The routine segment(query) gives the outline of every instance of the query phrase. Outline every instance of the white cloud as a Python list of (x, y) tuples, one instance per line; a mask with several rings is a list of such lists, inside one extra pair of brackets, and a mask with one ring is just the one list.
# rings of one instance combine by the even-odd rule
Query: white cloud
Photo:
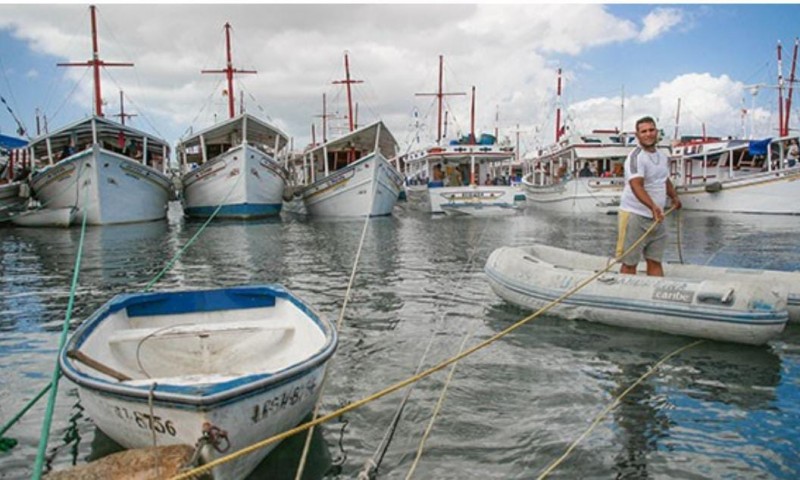
[(638, 36), (638, 41), (645, 42), (652, 40), (671, 30), (675, 26), (680, 24), (683, 20), (683, 14), (680, 10), (673, 8), (656, 8), (643, 19), (643, 27)]

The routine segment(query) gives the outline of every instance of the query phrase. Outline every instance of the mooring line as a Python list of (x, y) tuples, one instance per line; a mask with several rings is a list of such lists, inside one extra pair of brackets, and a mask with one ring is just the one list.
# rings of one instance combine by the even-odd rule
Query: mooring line
[[(349, 302), (351, 292), (369, 224), (376, 196), (379, 170), (376, 165), (373, 171), (371, 198), (369, 208), (363, 224), (361, 235), (348, 282), (339, 316), (336, 325), (336, 331), (340, 332), (343, 322), (346, 309)], [(295, 480), (300, 480), (302, 476), (307, 460), (308, 455), (314, 430), (314, 425), (311, 425), (308, 429), (301, 456), (298, 463), (298, 467), (295, 476)], [(323, 368), (323, 374), (320, 387), (320, 392), (312, 414), (312, 421), (318, 418), (319, 413), (328, 376), (329, 368), (336, 356), (334, 352), (334, 356), (327, 362)], [(372, 154), (377, 157), (377, 151)], [(377, 158), (375, 158), (375, 163), (378, 163)]]
[(246, 173), (240, 173), (237, 179), (209, 217), (201, 226), (197, 231), (186, 243), (172, 258), (162, 270), (145, 286), (144, 291), (147, 292), (160, 280), (162, 276), (166, 274), (205, 230), (224, 205), (226, 201), (240, 182)]
[[(326, 422), (390, 394), (431, 375), (486, 347), (546, 312), (605, 273), (635, 248), (658, 226), (659, 222), (655, 220), (646, 231), (626, 250), (603, 269), (579, 283), (574, 287), (557, 298), (551, 301), (536, 311), (489, 338), (450, 358), (420, 373), (385, 388), (362, 399), (351, 403), (335, 411), (253, 444), (223, 457), (218, 458), (203, 465), (174, 476), (171, 480), (181, 480), (193, 478), (212, 469), (217, 466), (234, 460), (240, 457)], [(665, 216), (672, 212), (674, 207), (665, 212)]]
[[(427, 440), (432, 430), (436, 419), (443, 405), (447, 391), (454, 375), (458, 362), (454, 362), (451, 367), (428, 424), (424, 432), (417, 449), (416, 454), (409, 471), (406, 476), (406, 480), (411, 479), (420, 460)], [(461, 352), (472, 335), (472, 330), (463, 337), (459, 352)]]
[[(0, 429), (0, 436), (12, 427), (17, 422), (50, 390), (50, 399), (47, 408), (49, 412), (53, 408), (52, 404), (57, 393), (58, 381), (62, 375), (57, 356), (54, 378), (6, 424)], [(82, 255), (87, 221), (87, 205), (84, 204), (81, 234), (76, 262), (67, 310), (67, 317), (60, 341), (58, 352), (62, 350), (65, 343), (65, 335), (68, 330), (68, 326), (71, 320), (71, 314), (74, 303), (75, 292), (77, 287), (76, 283)], [(185, 246), (179, 251), (162, 271), (145, 287), (145, 291), (149, 290), (174, 264), (195, 240), (217, 214), (242, 177), (240, 176), (206, 222), (201, 227)], [(36, 461), (34, 473), (34, 479), (40, 479), (43, 466), (43, 452), (46, 448), (52, 416), (52, 410), (49, 417), (44, 417), (47, 424), (47, 434), (44, 433), (44, 426)], [(85, 196), (84, 203), (89, 198)], [(76, 180), (80, 178), (80, 172)]]
[[(47, 447), (58, 388), (58, 383), (61, 376), (60, 366), (58, 360), (58, 355), (64, 347), (67, 340), (75, 299), (82, 256), (86, 230), (87, 220), (87, 206), (84, 202), (81, 232), (72, 278), (66, 316), (62, 326), (62, 330), (60, 335), (55, 364), (50, 384), (51, 386), (47, 405), (41, 431), (41, 435), (33, 472), (33, 479), (37, 480), (41, 479), (45, 453)], [(85, 203), (89, 196), (84, 196)]]
[[(393, 418), (380, 444), (373, 455), (365, 464), (358, 476), (358, 480), (365, 480), (373, 478), (381, 464), (386, 451), (393, 437), (397, 425), (400, 419), (405, 406), (413, 391), (415, 384), (412, 384), (407, 390), (397, 409)], [(461, 291), (461, 284), (466, 274), (472, 270), (472, 267), (482, 244), (482, 238), (486, 231), (489, 220), (488, 218), (483, 221), (484, 224), (478, 237), (477, 245), (467, 259), (466, 265), (456, 283), (456, 287), (451, 292), (449, 300), (455, 299), (457, 292)], [(438, 320), (440, 325), (439, 329), (431, 334), (428, 343), (415, 371), (415, 375), (422, 371), (423, 366), (437, 334), (441, 333), (446, 313), (442, 313)], [(443, 387), (443, 395), (446, 390), (449, 383), (449, 378)], [(464, 343), (471, 333), (466, 335), (461, 347), (460, 352), (464, 347)]]
[(552, 471), (560, 465), (577, 446), (583, 439), (587, 437), (606, 415), (620, 404), (623, 398), (652, 374), (664, 363), (671, 358), (679, 354), (704, 342), (704, 340), (698, 340), (683, 346), (675, 350), (662, 358), (655, 364), (651, 367), (623, 392), (608, 406), (596, 416), (590, 427), (575, 440), (560, 457), (550, 464), (536, 479), (541, 480), (548, 476)]

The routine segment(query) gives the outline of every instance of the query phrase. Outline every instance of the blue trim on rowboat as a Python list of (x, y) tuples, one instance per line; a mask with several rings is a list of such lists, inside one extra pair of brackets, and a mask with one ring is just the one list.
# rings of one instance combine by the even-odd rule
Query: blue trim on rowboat
[[(250, 218), (272, 216), (280, 214), (282, 203), (275, 204), (242, 204), (226, 205), (221, 207), (217, 215), (218, 218)], [(200, 207), (190, 207), (186, 208), (185, 212), (188, 216), (195, 217), (208, 217), (212, 215), (218, 206), (202, 206)]]
[[(584, 306), (616, 310), (623, 310), (657, 314), (668, 316), (694, 319), (704, 321), (727, 323), (742, 325), (764, 326), (785, 324), (788, 320), (788, 312), (784, 310), (767, 310), (755, 312), (734, 312), (716, 313), (710, 309), (697, 306), (690, 308), (662, 305), (655, 307), (651, 302), (618, 300), (608, 300), (604, 297), (576, 293), (560, 302), (567, 305)], [(549, 302), (558, 298), (568, 290), (535, 289), (507, 279), (493, 270), (486, 269), (485, 273), (494, 280), (515, 292), (526, 295), (537, 300)]]
[[(326, 362), (333, 355), (338, 343), (338, 335), (330, 321), (319, 317), (314, 311), (289, 291), (279, 285), (258, 285), (252, 286), (233, 287), (219, 290), (201, 290), (190, 292), (196, 295), (202, 295), (214, 292), (225, 292), (233, 298), (245, 299), (252, 298), (238, 307), (243, 309), (256, 308), (250, 303), (254, 297), (269, 295), (289, 301), (311, 319), (320, 329), (327, 341), (321, 350), (304, 361), (278, 372), (249, 375), (218, 383), (187, 385), (157, 385), (153, 393), (154, 402), (161, 404), (167, 403), (185, 408), (204, 408), (215, 407), (255, 395), (265, 390), (272, 389), (299, 377), (303, 377)], [(171, 292), (119, 294), (102, 306), (79, 327), (59, 355), (60, 364), (65, 376), (75, 383), (100, 394), (130, 399), (149, 399), (150, 385), (133, 385), (105, 380), (76, 370), (71, 360), (65, 356), (68, 351), (79, 349), (102, 322), (111, 314), (127, 306), (162, 298)]]
[(194, 312), (211, 312), (215, 311), (270, 307), (275, 307), (275, 295), (265, 292), (242, 292), (227, 290), (213, 291), (161, 292), (145, 297), (130, 297), (111, 306), (108, 313), (111, 313), (126, 308), (128, 317), (135, 317), (180, 314)]

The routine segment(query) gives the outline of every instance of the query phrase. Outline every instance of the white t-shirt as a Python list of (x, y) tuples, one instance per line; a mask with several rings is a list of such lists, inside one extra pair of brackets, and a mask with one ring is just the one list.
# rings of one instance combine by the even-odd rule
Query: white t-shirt
[(629, 183), (631, 179), (639, 177), (644, 178), (644, 187), (655, 204), (664, 208), (667, 199), (666, 184), (669, 175), (668, 158), (662, 151), (648, 152), (638, 146), (628, 156), (625, 161), (624, 172), (625, 183), (620, 203), (620, 209), (652, 219), (652, 211), (637, 199)]

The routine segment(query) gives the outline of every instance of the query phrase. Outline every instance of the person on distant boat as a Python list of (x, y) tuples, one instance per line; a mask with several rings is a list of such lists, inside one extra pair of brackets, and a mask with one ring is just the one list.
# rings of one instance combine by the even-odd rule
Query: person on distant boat
[(490, 174), (488, 173), (487, 172), (486, 177), (484, 183), (484, 185), (488, 186), (493, 184), (493, 181)]
[(643, 117), (636, 122), (636, 137), (639, 145), (627, 156), (624, 165), (625, 184), (620, 203), (616, 257), (620, 256), (634, 244), (650, 227), (654, 221), (658, 222), (657, 227), (627, 255), (621, 259), (621, 274), (635, 274), (641, 257), (645, 258), (647, 275), (656, 276), (664, 276), (661, 261), (665, 248), (667, 236), (666, 228), (663, 223), (664, 209), (668, 195), (676, 209), (681, 208), (681, 202), (669, 177), (668, 157), (656, 148), (659, 133), (654, 119), (650, 117)]
[(579, 177), (590, 177), (594, 176), (593, 172), (591, 170), (588, 162), (584, 162), (584, 164), (582, 168), (579, 173)]
[(789, 144), (787, 156), (787, 166), (791, 168), (795, 166), (800, 158), (800, 149), (798, 148), (798, 144), (796, 139), (792, 139)]
[(436, 164), (433, 168), (433, 181), (438, 182), (439, 182), (443, 181), (444, 177), (444, 173), (443, 172), (440, 164)]

